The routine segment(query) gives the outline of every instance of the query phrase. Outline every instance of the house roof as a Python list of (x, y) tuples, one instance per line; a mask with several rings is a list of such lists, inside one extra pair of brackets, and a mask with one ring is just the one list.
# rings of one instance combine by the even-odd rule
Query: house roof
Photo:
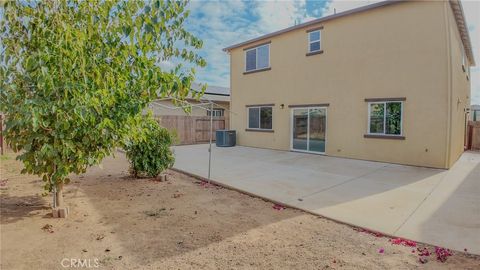
[[(225, 96), (230, 96), (230, 89), (226, 87), (216, 86), (207, 85), (207, 89), (206, 89), (204, 94), (212, 95)], [(192, 83), (191, 88), (191, 90), (197, 92), (201, 92), (202, 90), (200, 84), (196, 83)]]
[[(354, 14), (389, 5), (397, 3), (405, 2), (405, 0), (387, 0), (357, 8), (327, 16), (290, 27), (274, 32), (236, 44), (230, 46), (223, 49), (225, 52), (240, 47), (259, 41), (279, 35), (292, 31), (303, 28), (323, 22)], [(466, 54), (471, 66), (475, 66), (475, 62), (467, 26), (461, 2), (458, 0), (449, 0), (462, 41)]]
[[(226, 87), (216, 86), (207, 85), (207, 88), (204, 93), (200, 98), (200, 100), (219, 101), (229, 102), (230, 100), (230, 89)], [(191, 88), (192, 92), (201, 92), (202, 88), (200, 84), (196, 83), (192, 83)]]

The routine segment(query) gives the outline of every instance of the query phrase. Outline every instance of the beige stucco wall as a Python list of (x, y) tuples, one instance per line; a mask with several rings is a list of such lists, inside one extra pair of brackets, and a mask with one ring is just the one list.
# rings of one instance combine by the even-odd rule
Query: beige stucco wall
[[(449, 135), (449, 105), (454, 101), (448, 97), (449, 71), (447, 26), (450, 19), (446, 19), (447, 12), (450, 8), (447, 2), (428, 1), (399, 3), (332, 20), (263, 40), (258, 43), (270, 40), (270, 58), (271, 70), (243, 75), (245, 62), (243, 47), (231, 50), (231, 114), (231, 127), (237, 130), (237, 141), (239, 145), (285, 150), (289, 150), (291, 133), (289, 105), (304, 104), (329, 103), (327, 114), (327, 136), (326, 151), (327, 155), (432, 167), (448, 168), (460, 153), (459, 144), (463, 144), (459, 130), (460, 109), (456, 110), (451, 122), (455, 130)], [(403, 116), (403, 133), (405, 140), (366, 138), (368, 118), (368, 107), (365, 98), (387, 98), (405, 97)], [(246, 131), (247, 123), (247, 105), (274, 103), (273, 114), (273, 133), (266, 133)], [(322, 54), (307, 57), (307, 30), (324, 25), (322, 32)], [(453, 95), (465, 96), (465, 90), (454, 90)], [(455, 146), (448, 151), (449, 141)], [(459, 58), (453, 54), (451, 58)]]
[[(462, 53), (463, 53), (460, 35), (454, 19), (452, 10), (448, 6), (444, 9), (447, 16), (445, 16), (446, 23), (449, 27), (447, 29), (447, 34), (448, 46), (450, 47), (448, 56), (450, 60), (449, 83), (448, 93), (451, 93), (447, 98), (450, 104), (451, 126), (449, 137), (449, 150), (447, 163), (451, 166), (456, 162), (464, 150), (465, 126), (467, 125), (465, 112), (466, 108), (470, 107), (470, 82), (467, 78), (467, 74), (462, 67)], [(466, 62), (468, 65), (468, 61), (466, 58)]]

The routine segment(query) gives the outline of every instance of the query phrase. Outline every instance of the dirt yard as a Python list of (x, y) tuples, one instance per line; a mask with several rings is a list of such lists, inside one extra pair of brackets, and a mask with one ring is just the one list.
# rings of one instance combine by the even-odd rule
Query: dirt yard
[[(392, 244), (387, 237), (378, 236), (297, 210), (275, 207), (272, 203), (227, 189), (206, 185), (193, 178), (174, 172), (169, 172), (169, 182), (160, 182), (149, 179), (132, 179), (127, 175), (128, 163), (120, 152), (116, 158), (107, 158), (101, 168), (92, 168), (87, 174), (73, 178), (72, 183), (66, 187), (65, 200), (72, 211), (67, 219), (52, 219), (50, 207), (51, 196), (42, 197), (42, 183), (38, 177), (20, 175), (21, 164), (14, 160), (14, 155), (10, 153), (1, 157), (1, 269), (63, 269), (67, 268), (128, 269), (418, 269), (480, 269), (480, 258), (465, 253), (455, 252), (444, 263), (437, 261), (433, 247), (420, 245), (413, 247)], [(425, 246), (431, 254), (423, 257), (424, 265), (419, 260), (419, 253)]]

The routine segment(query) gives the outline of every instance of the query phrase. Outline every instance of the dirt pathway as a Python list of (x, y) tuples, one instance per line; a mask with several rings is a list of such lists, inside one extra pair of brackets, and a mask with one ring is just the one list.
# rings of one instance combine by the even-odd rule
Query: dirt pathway
[(466, 254), (454, 253), (445, 263), (437, 262), (435, 254), (424, 257), (429, 261), (421, 265), (416, 248), (390, 244), (388, 238), (374, 236), (334, 222), (293, 209), (274, 210), (271, 203), (230, 190), (206, 185), (190, 177), (170, 171), (170, 181), (159, 182), (148, 179), (131, 179), (127, 174), (128, 164), (122, 154), (105, 160), (102, 168), (93, 168), (83, 176), (73, 177), (64, 198), (72, 212), (67, 219), (51, 219), (50, 196), (42, 197), (41, 182), (38, 177), (20, 175), (21, 165), (11, 153), (1, 157), (1, 249), (1, 269), (64, 269), (80, 259), (83, 268), (106, 269), (340, 269), (480, 269), (480, 258)]

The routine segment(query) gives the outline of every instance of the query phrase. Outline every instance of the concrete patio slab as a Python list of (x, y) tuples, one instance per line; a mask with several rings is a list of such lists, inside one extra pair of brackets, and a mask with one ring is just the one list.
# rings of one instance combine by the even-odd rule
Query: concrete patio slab
[[(230, 148), (221, 148), (213, 147), (211, 179), (215, 181), (249, 193), (279, 202), (346, 223), (397, 236), (463, 251), (466, 247), (470, 253), (480, 254), (480, 153), (465, 153), (457, 163), (449, 170), (444, 170), (340, 158), (309, 154), (237, 146)], [(208, 174), (208, 145), (175, 146), (176, 162), (173, 168), (206, 178)]]

